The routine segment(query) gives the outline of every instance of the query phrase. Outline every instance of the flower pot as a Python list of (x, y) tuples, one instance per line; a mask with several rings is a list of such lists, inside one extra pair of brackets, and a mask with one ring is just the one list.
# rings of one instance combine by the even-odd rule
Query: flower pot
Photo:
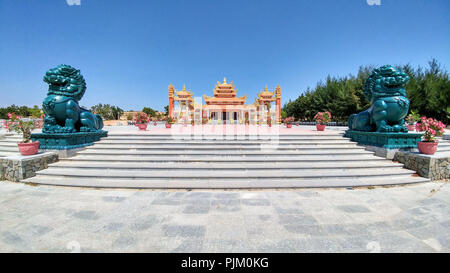
[(326, 126), (327, 125), (321, 124), (316, 124), (316, 127), (317, 131), (324, 131)]
[(154, 126), (157, 126), (157, 124), (158, 123), (154, 122)]
[(136, 124), (136, 125), (139, 129), (140, 130), (145, 131), (147, 128), (147, 124), (143, 123), (145, 124)]
[(29, 155), (33, 155), (37, 153), (38, 151), (39, 145), (39, 141), (34, 141), (36, 142), (25, 143), (21, 143), (23, 142), (18, 143), (18, 147), (21, 154), (25, 156)]
[(436, 152), (438, 144), (438, 142), (437, 141), (433, 142), (426, 142), (420, 141), (422, 142), (418, 142), (418, 149), (420, 153), (425, 154), (432, 155)]
[(292, 128), (292, 124), (286, 124), (287, 129), (288, 128)]
[(171, 128), (171, 124), (170, 123), (166, 123), (165, 126), (167, 128)]
[(415, 125), (407, 125), (408, 131), (414, 131), (415, 129)]

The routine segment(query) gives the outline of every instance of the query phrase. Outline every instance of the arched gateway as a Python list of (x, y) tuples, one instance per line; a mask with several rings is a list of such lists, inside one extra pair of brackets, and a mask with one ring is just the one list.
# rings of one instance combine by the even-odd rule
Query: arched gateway
[[(179, 122), (189, 122), (193, 119), (200, 122), (203, 117), (210, 121), (243, 123), (247, 122), (251, 123), (262, 122), (267, 122), (268, 116), (274, 123), (281, 123), (281, 87), (277, 86), (273, 92), (268, 91), (267, 87), (257, 95), (254, 103), (246, 105), (247, 94), (241, 97), (237, 97), (237, 91), (234, 86), (233, 82), (227, 83), (226, 79), (221, 83), (218, 81), (213, 92), (213, 97), (203, 95), (204, 104), (197, 104), (193, 97), (193, 93), (184, 86), (182, 90), (177, 91), (171, 83), (169, 86), (169, 116)], [(274, 104), (275, 107), (270, 107)]]

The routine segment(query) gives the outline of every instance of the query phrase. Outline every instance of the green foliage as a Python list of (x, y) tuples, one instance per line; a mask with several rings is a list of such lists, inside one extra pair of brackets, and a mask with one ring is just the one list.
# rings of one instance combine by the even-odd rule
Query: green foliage
[(34, 105), (33, 108), (29, 108), (29, 112), (31, 117), (35, 118), (39, 118), (43, 115), (43, 111), (36, 105)]
[[(374, 67), (372, 66), (360, 67), (356, 76), (352, 75), (344, 77), (334, 77), (328, 76), (325, 82), (319, 82), (313, 90), (308, 89), (304, 92), (294, 101), (290, 101), (282, 107), (287, 116), (293, 116), (297, 119), (304, 120), (312, 120), (315, 114), (319, 112), (329, 111), (333, 113), (333, 118), (335, 121), (346, 122), (350, 114), (356, 113), (364, 110), (369, 107), (369, 103), (363, 93), (363, 87), (366, 79)], [(414, 70), (410, 65), (396, 66), (401, 70), (407, 73), (411, 78), (410, 83), (406, 86), (407, 95), (411, 103), (410, 109), (423, 115), (436, 118), (448, 124), (450, 121), (449, 113), (447, 109), (450, 104), (450, 82), (448, 72), (443, 69), (437, 61), (434, 59), (429, 62), (428, 68), (424, 70), (420, 67)]]
[(156, 111), (149, 107), (145, 107), (142, 109), (142, 113), (143, 112), (146, 114), (150, 117), (155, 117), (156, 115)]
[(0, 109), (0, 119), (8, 119), (8, 113), (14, 113), (20, 116), (25, 117), (29, 117), (40, 118), (40, 117), (42, 113), (38, 106), (36, 105), (32, 108), (30, 108), (26, 106), (17, 106), (13, 104), (13, 105), (7, 107), (1, 108)]
[(164, 106), (164, 110), (166, 116), (167, 115), (169, 114), (169, 105), (165, 105), (167, 106)]
[(123, 113), (124, 111), (120, 108), (116, 106), (112, 106), (108, 104), (104, 105), (100, 103), (91, 107), (91, 112), (98, 114), (105, 120), (118, 120)]

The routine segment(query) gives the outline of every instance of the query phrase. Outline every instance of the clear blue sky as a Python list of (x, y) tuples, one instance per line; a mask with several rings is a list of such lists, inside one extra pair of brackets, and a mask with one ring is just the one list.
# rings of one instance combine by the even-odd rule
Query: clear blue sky
[(328, 75), (343, 76), (356, 73), (360, 65), (407, 64), (425, 66), (433, 56), (450, 70), (450, 0), (381, 0), (381, 5), (368, 5), (366, 0), (156, 0), (81, 0), (81, 5), (68, 5), (65, 0), (0, 0), (0, 106), (41, 104), (48, 87), (42, 80), (45, 71), (61, 63), (69, 64), (81, 70), (87, 82), (88, 89), (80, 104), (88, 107), (101, 102), (120, 106), (123, 110), (138, 109), (147, 106), (161, 110), (168, 104), (167, 87), (172, 82), (178, 90), (184, 84), (198, 96), (205, 94), (211, 95), (216, 81), (224, 79), (233, 80), (240, 95), (249, 94), (248, 102), (252, 103), (256, 94), (266, 85), (273, 90), (278, 83), (282, 88), (282, 103), (295, 98), (309, 86), (313, 87)]

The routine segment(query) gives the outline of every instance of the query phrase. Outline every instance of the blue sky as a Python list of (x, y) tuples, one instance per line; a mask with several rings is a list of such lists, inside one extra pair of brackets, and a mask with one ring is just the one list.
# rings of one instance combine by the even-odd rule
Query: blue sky
[(0, 0), (0, 106), (41, 104), (48, 86), (41, 80), (45, 71), (61, 63), (69, 64), (81, 70), (86, 80), (88, 89), (80, 104), (89, 107), (98, 103), (107, 103), (119, 106), (125, 110), (140, 109), (145, 106), (161, 110), (168, 104), (167, 87), (171, 83), (179, 90), (184, 83), (196, 96), (211, 95), (216, 82), (226, 77), (235, 83), (239, 96), (247, 94), (249, 103), (253, 102), (255, 96), (266, 84), (273, 90), (278, 83), (282, 88), (282, 103), (295, 98), (309, 86), (313, 87), (328, 75), (343, 76), (356, 73), (360, 65), (407, 64), (425, 66), (433, 56), (450, 69), (450, 0), (380, 0), (381, 5), (368, 5), (366, 0), (163, 0), (107, 0), (81, 0), (81, 5), (68, 5), (66, 0)]

